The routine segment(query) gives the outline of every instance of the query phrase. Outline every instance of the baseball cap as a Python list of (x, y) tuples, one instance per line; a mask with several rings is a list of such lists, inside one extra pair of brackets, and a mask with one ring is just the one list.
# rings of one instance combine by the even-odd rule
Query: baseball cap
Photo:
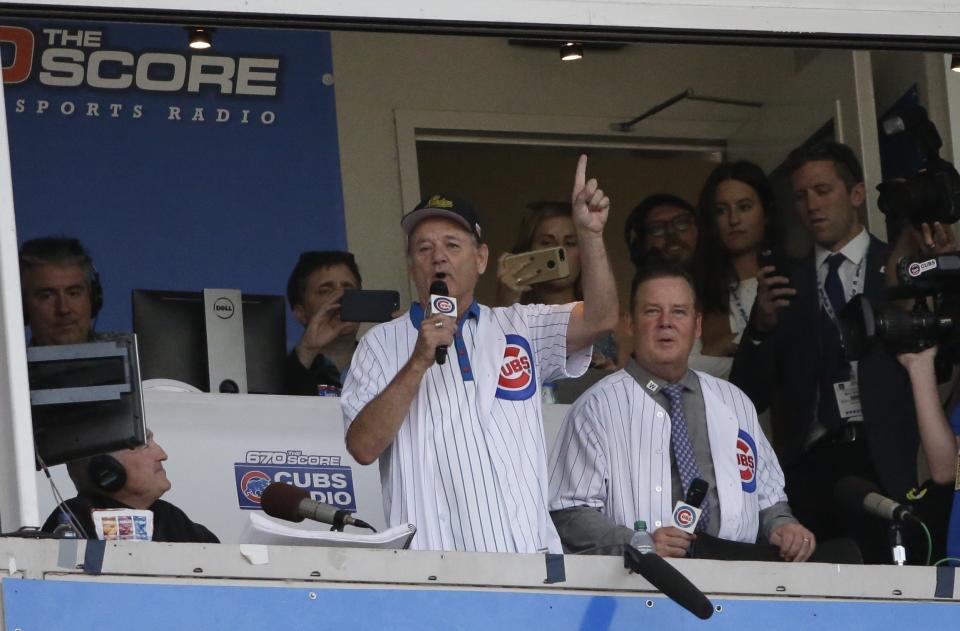
[(432, 217), (441, 217), (450, 219), (460, 224), (475, 236), (482, 242), (482, 229), (479, 215), (471, 203), (464, 199), (449, 194), (435, 194), (420, 202), (413, 210), (403, 217), (400, 223), (407, 237), (422, 220)]

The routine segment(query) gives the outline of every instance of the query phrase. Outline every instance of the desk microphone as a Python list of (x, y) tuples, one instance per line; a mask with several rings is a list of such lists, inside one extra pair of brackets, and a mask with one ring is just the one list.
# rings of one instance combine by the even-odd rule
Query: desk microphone
[(344, 525), (352, 525), (358, 527), (373, 529), (369, 524), (352, 516), (350, 512), (333, 506), (310, 499), (308, 491), (289, 484), (275, 482), (268, 485), (264, 490), (261, 496), (261, 506), (266, 514), (272, 517), (293, 522), (302, 522), (305, 518), (319, 522), (332, 525), (335, 530), (342, 531)]
[(911, 512), (909, 507), (903, 505), (881, 494), (879, 488), (874, 484), (864, 479), (853, 476), (846, 476), (837, 483), (834, 492), (836, 500), (844, 507), (859, 509), (886, 520), (901, 524), (908, 522), (921, 523), (919, 519)]

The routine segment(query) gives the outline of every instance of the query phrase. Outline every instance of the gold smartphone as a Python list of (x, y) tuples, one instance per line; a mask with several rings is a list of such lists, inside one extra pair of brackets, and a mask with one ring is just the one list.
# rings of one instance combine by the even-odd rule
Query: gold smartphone
[(523, 276), (527, 284), (535, 284), (568, 277), (570, 273), (565, 250), (562, 246), (525, 252), (508, 256), (504, 259), (503, 264), (508, 269)]

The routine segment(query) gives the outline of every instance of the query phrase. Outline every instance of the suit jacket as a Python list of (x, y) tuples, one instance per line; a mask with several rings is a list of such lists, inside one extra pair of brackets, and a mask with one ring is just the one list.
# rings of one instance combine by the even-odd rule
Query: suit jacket
[[(820, 308), (813, 251), (808, 256), (788, 263), (785, 271), (797, 293), (790, 305), (779, 313), (777, 329), (758, 341), (748, 326), (734, 360), (730, 380), (748, 394), (759, 411), (772, 409), (773, 443), (786, 469), (805, 452), (805, 443), (815, 416), (821, 357)], [(912, 391), (907, 373), (882, 344), (874, 344), (858, 362), (858, 378), (861, 403), (870, 452), (880, 485), (891, 497), (901, 497), (916, 484), (916, 463), (919, 441)], [(886, 302), (886, 266), (890, 251), (886, 244), (871, 235), (865, 262), (866, 267), (863, 294), (874, 305)]]

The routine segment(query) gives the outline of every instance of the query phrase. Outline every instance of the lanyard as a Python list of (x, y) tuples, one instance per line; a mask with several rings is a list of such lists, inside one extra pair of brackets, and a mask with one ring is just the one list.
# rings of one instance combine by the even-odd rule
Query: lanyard
[(742, 318), (744, 322), (749, 323), (750, 320), (749, 313), (745, 308), (740, 298), (739, 293), (740, 284), (731, 287), (729, 291), (730, 301), (732, 305), (737, 311)]

